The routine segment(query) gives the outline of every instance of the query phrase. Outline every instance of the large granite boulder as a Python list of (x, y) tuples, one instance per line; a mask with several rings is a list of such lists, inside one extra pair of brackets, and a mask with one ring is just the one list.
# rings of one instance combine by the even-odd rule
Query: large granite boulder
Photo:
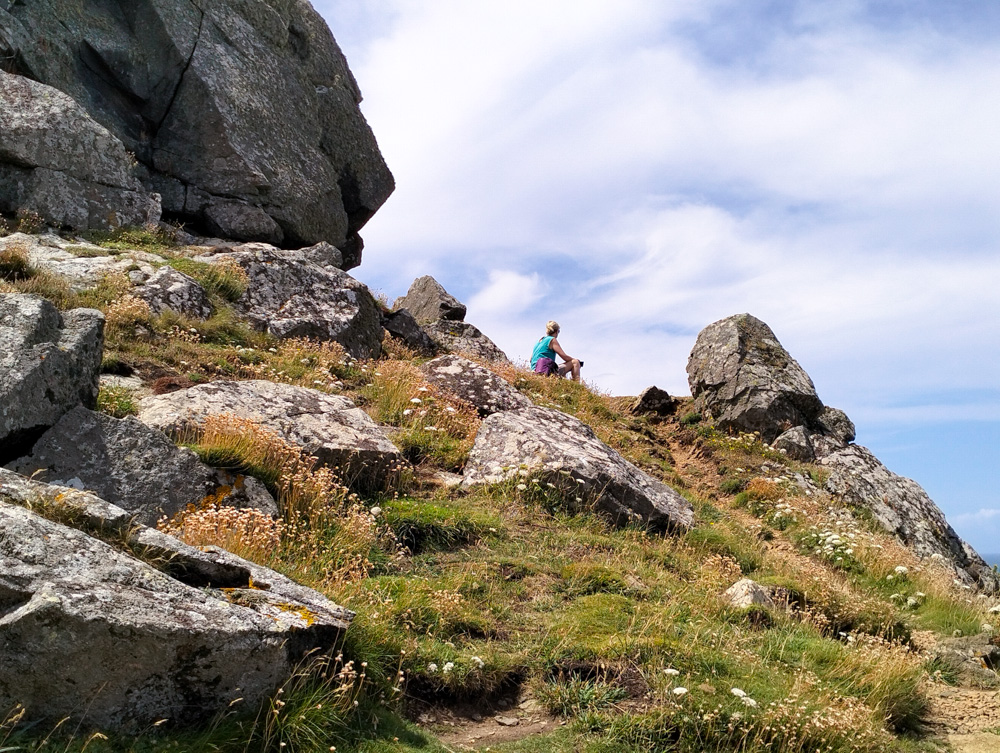
[(585, 509), (590, 504), (617, 523), (639, 522), (657, 529), (685, 530), (693, 525), (694, 516), (691, 504), (674, 490), (640, 470), (598, 439), (590, 427), (573, 417), (552, 409), (533, 407), (495, 413), (483, 421), (466, 465), (462, 484), (467, 487), (516, 479), (524, 472), (553, 487), (572, 508)]
[(196, 430), (205, 417), (212, 415), (231, 415), (258, 423), (317, 458), (320, 462), (340, 470), (343, 478), (359, 488), (383, 489), (390, 485), (393, 475), (406, 464), (398, 450), (369, 416), (345, 397), (328, 394), (312, 389), (265, 381), (212, 382), (165, 394), (143, 398), (140, 403), (139, 420), (176, 438)]
[(411, 285), (406, 295), (395, 300), (394, 309), (407, 309), (419, 323), (427, 323), (443, 319), (457, 321), (463, 321), (466, 314), (466, 306), (451, 295), (432, 277), (428, 275), (416, 278)]
[(199, 507), (209, 502), (240, 508), (252, 507), (273, 515), (278, 513), (276, 502), (257, 479), (210, 468), (203, 464), (191, 450), (177, 447), (161, 432), (147, 426), (133, 417), (118, 419), (91, 411), (81, 406), (69, 411), (37, 441), (30, 454), (7, 465), (9, 469), (51, 484), (88, 490), (133, 514), (140, 523), (154, 526), (161, 516), (172, 517), (190, 505)]
[(208, 2), (189, 0), (138, 0), (128, 3), (81, 3), (74, 0), (35, 0), (7, 5), (0, 13), (0, 52), (13, 70), (67, 93), (123, 143), (141, 165), (144, 185), (162, 195), (164, 212), (223, 237), (299, 246), (326, 241), (343, 250), (346, 269), (358, 265), (362, 248), (357, 233), (393, 190), (393, 181), (358, 106), (362, 96), (342, 54), (324, 21), (307, 0)]
[(826, 489), (852, 505), (868, 510), (879, 524), (920, 557), (940, 557), (955, 567), (961, 582), (992, 592), (999, 587), (997, 576), (980, 556), (949, 525), (943, 513), (916, 482), (891, 472), (866, 448), (854, 444), (822, 456), (819, 462), (830, 471)]
[[(67, 94), (44, 84), (0, 70), (0, 211), (12, 213), (21, 209), (34, 211), (48, 222), (80, 230), (94, 228), (104, 229), (160, 221), (160, 197), (145, 190), (133, 173), (134, 161), (120, 140), (96, 121)], [(5, 15), (0, 17), (0, 33), (6, 20)]]
[(698, 404), (714, 418), (716, 425), (725, 430), (758, 431), (768, 443), (782, 433), (784, 426), (813, 425), (824, 408), (808, 375), (780, 344), (771, 329), (763, 322), (748, 314), (741, 314), (715, 322), (702, 330), (690, 355), (687, 370), (691, 391)]
[(189, 276), (169, 266), (164, 266), (155, 272), (142, 284), (133, 291), (134, 295), (146, 301), (154, 315), (169, 310), (196, 319), (206, 319), (211, 316), (213, 309), (207, 293), (199, 283)]
[(318, 266), (309, 252), (281, 251), (266, 244), (247, 244), (221, 253), (198, 257), (202, 261), (215, 262), (225, 259), (239, 264), (247, 273), (249, 281), (246, 291), (235, 306), (252, 326), (280, 338), (303, 337), (337, 341), (352, 357), (360, 359), (376, 358), (380, 355), (383, 335), (380, 308), (365, 285), (332, 265)]
[(49, 272), (61, 278), (76, 292), (94, 287), (110, 275), (126, 275), (133, 285), (141, 285), (157, 272), (157, 267), (166, 261), (158, 255), (136, 250), (111, 250), (77, 240), (68, 240), (52, 234), (34, 235), (15, 233), (0, 239), (0, 248), (16, 246), (25, 251), (33, 268)]
[(428, 382), (458, 397), (474, 406), (483, 417), (497, 412), (529, 407), (533, 404), (531, 400), (507, 382), (489, 370), (460, 356), (452, 355), (444, 355), (427, 362), (420, 367)]
[(83, 308), (61, 313), (48, 301), (36, 296), (17, 294), (0, 294), (0, 439), (0, 463), (24, 454), (45, 430), (56, 423), (62, 415), (78, 405), (92, 407), (96, 406), (103, 347), (104, 316), (98, 311)]
[[(244, 708), (252, 708), (274, 692), (308, 652), (333, 648), (354, 616), (351, 612), (274, 572), (219, 550), (202, 552), (159, 532), (134, 524), (128, 513), (92, 495), (30, 481), (0, 469), (0, 561), (0, 642), (5, 660), (0, 664), (0, 708), (24, 705), (26, 721), (51, 724), (65, 718), (106, 729), (136, 732), (163, 719), (182, 724), (224, 713), (239, 697)], [(164, 572), (137, 558), (136, 551), (167, 568)], [(101, 531), (105, 541), (87, 534)]]
[(466, 322), (441, 319), (423, 326), (424, 330), (440, 349), (468, 355), (490, 361), (498, 361), (505, 362), (509, 360), (503, 351), (475, 326)]

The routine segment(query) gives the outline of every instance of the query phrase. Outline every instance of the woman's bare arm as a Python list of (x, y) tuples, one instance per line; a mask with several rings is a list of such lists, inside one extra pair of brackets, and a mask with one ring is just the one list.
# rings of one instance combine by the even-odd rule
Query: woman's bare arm
[(562, 348), (557, 339), (553, 338), (550, 343), (550, 348), (566, 362), (573, 360), (572, 357), (568, 356)]

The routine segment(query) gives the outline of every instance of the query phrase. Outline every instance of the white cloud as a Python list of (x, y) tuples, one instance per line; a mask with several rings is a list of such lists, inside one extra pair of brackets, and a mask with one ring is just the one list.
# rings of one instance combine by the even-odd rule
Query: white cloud
[(379, 12), (361, 17), (355, 5), (317, 2), (339, 35), (337, 21), (366, 24), (359, 50), (345, 49), (366, 98), (363, 108), (397, 179), (397, 192), (368, 225), (361, 278), (397, 295), (419, 274), (432, 274), (470, 307), (470, 319), (511, 355), (525, 357), (549, 317), (561, 321), (563, 346), (586, 361), (585, 376), (616, 392), (633, 393), (650, 383), (686, 393), (685, 361), (699, 329), (718, 318), (747, 310), (765, 320), (813, 378), (821, 397), (861, 422), (932, 429), (941, 420), (996, 420), (1000, 407), (995, 376), (1000, 353), (1000, 156), (995, 128), (1000, 119), (1000, 33), (991, 25), (960, 22), (931, 3), (893, 5), (897, 17), (857, 0), (761, 5), (732, 0), (439, 1), (370, 0)]

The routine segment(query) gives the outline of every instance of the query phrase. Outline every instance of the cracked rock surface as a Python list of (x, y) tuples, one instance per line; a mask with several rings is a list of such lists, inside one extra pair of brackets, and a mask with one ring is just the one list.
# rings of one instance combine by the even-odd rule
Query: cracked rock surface
[(164, 212), (224, 237), (299, 247), (325, 241), (343, 251), (345, 269), (358, 265), (361, 256), (360, 229), (390, 194), (395, 185), (360, 109), (361, 93), (327, 24), (306, 0), (272, 3), (229, 0), (207, 3), (194, 0), (139, 0), (127, 3), (83, 3), (72, 0), (36, 0), (8, 5), (0, 14), (0, 49), (13, 72), (64, 92), (136, 157), (144, 190), (160, 193)]
[(641, 522), (653, 528), (685, 530), (693, 526), (694, 516), (692, 505), (676, 491), (645, 473), (598, 439), (591, 428), (577, 419), (553, 409), (534, 406), (494, 414), (483, 420), (465, 468), (463, 486), (498, 483), (530, 476), (525, 485), (537, 479), (569, 506), (584, 510), (590, 504), (617, 523)]

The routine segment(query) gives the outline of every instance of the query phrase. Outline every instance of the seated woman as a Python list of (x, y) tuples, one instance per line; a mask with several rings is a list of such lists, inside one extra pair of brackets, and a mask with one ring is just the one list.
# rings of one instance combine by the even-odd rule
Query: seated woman
[[(531, 359), (531, 366), (535, 373), (548, 375), (557, 374), (563, 376), (571, 372), (573, 381), (580, 381), (580, 372), (583, 362), (567, 355), (562, 348), (557, 339), (560, 329), (558, 323), (550, 320), (546, 326), (546, 335), (539, 339), (534, 348)], [(557, 366), (555, 359), (557, 354), (564, 362), (561, 366)]]

